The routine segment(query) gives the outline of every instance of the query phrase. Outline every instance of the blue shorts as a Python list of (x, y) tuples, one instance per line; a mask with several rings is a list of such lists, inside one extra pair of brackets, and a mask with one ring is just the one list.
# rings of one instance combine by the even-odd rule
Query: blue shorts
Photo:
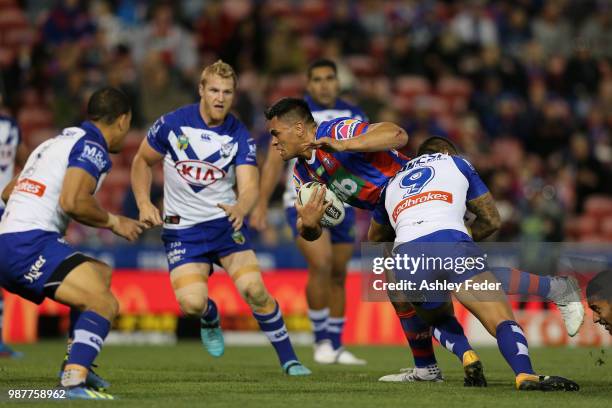
[[(345, 207), (345, 218), (340, 224), (334, 227), (327, 228), (330, 232), (332, 244), (349, 243), (353, 243), (355, 240), (355, 209), (352, 207)], [(293, 207), (287, 207), (285, 210), (287, 221), (292, 231), (295, 238), (299, 236), (296, 225), (297, 219), (297, 210)]]
[(185, 229), (164, 229), (162, 235), (170, 271), (183, 264), (198, 263), (219, 264), (221, 258), (234, 253), (251, 249), (249, 231), (245, 222), (240, 230), (235, 232), (228, 218), (224, 217), (218, 219), (207, 221)]
[(22, 297), (39, 304), (47, 297), (53, 298), (56, 290), (68, 273), (87, 258), (66, 243), (59, 233), (37, 230), (31, 231), (1, 234), (0, 238), (0, 286)]
[(402, 244), (393, 249), (394, 254), (402, 256), (406, 255), (411, 258), (421, 262), (419, 266), (395, 271), (396, 280), (414, 282), (414, 290), (405, 293), (411, 302), (418, 304), (427, 309), (434, 309), (450, 301), (450, 290), (440, 289), (451, 284), (461, 283), (475, 276), (488, 270), (485, 254), (470, 236), (460, 231), (454, 230), (441, 230)]

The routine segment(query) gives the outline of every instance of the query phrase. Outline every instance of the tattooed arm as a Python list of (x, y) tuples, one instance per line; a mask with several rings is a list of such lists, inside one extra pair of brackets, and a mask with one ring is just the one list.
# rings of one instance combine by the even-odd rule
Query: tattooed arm
[(491, 194), (488, 192), (467, 202), (467, 209), (477, 216), (471, 227), (472, 237), (474, 241), (480, 241), (486, 238), (498, 230), (501, 225), (500, 215), (496, 207), (495, 202)]

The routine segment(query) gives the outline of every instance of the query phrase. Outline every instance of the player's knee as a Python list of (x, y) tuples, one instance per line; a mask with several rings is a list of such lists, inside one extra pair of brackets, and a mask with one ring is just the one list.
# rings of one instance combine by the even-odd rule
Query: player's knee
[(331, 285), (337, 287), (343, 287), (345, 286), (346, 278), (346, 271), (342, 270), (344, 271), (332, 271), (330, 278)]
[(317, 279), (327, 279), (330, 275), (332, 271), (332, 261), (330, 257), (323, 256), (316, 259), (311, 259), (309, 262), (309, 277)]
[(109, 320), (113, 320), (119, 313), (119, 303), (113, 294), (109, 290), (104, 292), (96, 293), (91, 293), (86, 296), (86, 300), (84, 305), (84, 309), (93, 311)]
[(207, 300), (204, 296), (188, 295), (184, 295), (177, 299), (179, 304), (182, 311), (185, 315), (193, 317), (197, 317), (201, 316), (205, 309), (207, 304)]
[(245, 287), (243, 295), (247, 303), (251, 306), (259, 308), (263, 307), (270, 302), (271, 298), (269, 294), (262, 281), (255, 281), (251, 282)]

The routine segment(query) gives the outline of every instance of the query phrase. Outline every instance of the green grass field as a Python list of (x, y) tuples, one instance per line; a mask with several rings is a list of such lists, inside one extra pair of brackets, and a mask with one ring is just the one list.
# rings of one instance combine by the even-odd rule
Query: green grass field
[[(323, 366), (313, 364), (310, 348), (303, 347), (297, 350), (304, 363), (315, 372), (309, 378), (290, 378), (281, 374), (271, 347), (229, 347), (221, 359), (213, 359), (195, 342), (184, 342), (176, 346), (107, 346), (97, 361), (100, 365), (98, 372), (112, 383), (111, 392), (121, 400), (111, 402), (95, 402), (120, 407), (176, 407), (180, 406), (229, 407), (389, 407), (540, 407), (556, 408), (585, 407), (612, 407), (612, 349), (602, 354), (601, 349), (533, 348), (531, 353), (536, 369), (541, 373), (565, 376), (574, 379), (582, 386), (578, 393), (519, 392), (514, 390), (511, 372), (495, 348), (477, 349), (484, 363), (489, 386), (485, 389), (464, 388), (461, 368), (456, 358), (438, 347), (436, 351), (446, 378), (444, 383), (389, 384), (376, 382), (378, 377), (410, 364), (408, 350), (400, 347), (355, 347), (351, 349), (369, 361), (367, 367)], [(85, 406), (93, 402), (81, 401), (61, 402), (24, 400), (20, 402), (8, 401), (7, 389), (50, 389), (56, 385), (55, 375), (63, 352), (64, 344), (58, 341), (17, 348), (27, 354), (22, 360), (0, 360), (0, 405), (31, 406), (56, 406), (59, 402), (73, 406)]]

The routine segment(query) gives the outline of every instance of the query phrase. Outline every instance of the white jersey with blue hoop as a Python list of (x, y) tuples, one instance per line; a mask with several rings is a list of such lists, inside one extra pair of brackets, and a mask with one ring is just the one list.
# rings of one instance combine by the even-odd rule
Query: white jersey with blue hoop
[(233, 204), (237, 201), (234, 190), (235, 182), (235, 167), (242, 165), (256, 165), (256, 146), (247, 129), (234, 115), (229, 114), (221, 125), (214, 127), (208, 127), (202, 118), (199, 109), (199, 103), (185, 106), (163, 116), (155, 122), (148, 132), (147, 139), (150, 146), (164, 156), (164, 229), (184, 229), (203, 222), (225, 217), (225, 212), (216, 205), (220, 203)]
[(471, 164), (463, 158), (440, 153), (419, 156), (408, 162), (396, 176), (390, 180), (384, 192), (384, 203), (389, 223), (394, 229), (396, 233), (396, 242), (408, 242), (437, 231), (451, 229), (469, 234), (464, 224), (464, 216), (466, 212), (466, 202), (476, 198), (488, 192), (487, 188)]
[[(306, 95), (304, 99), (307, 103), (312, 113), (314, 119), (317, 125), (330, 120), (342, 117), (356, 119), (362, 121), (367, 121), (367, 117), (358, 107), (338, 98), (333, 108), (327, 108), (320, 105), (315, 102), (310, 95)], [(294, 174), (294, 169), (297, 159), (290, 160), (287, 169), (285, 191), (283, 195), (283, 204), (285, 208), (293, 207), (297, 196), (295, 184), (293, 180)]]
[(38, 230), (53, 232), (64, 234), (70, 218), (61, 208), (59, 201), (66, 172), (69, 167), (76, 167), (84, 170), (97, 180), (97, 192), (104, 178), (112, 166), (106, 141), (97, 127), (90, 122), (85, 122), (79, 127), (72, 127), (64, 129), (61, 134), (40, 144), (30, 155), (10, 197), (0, 225), (0, 234)]
[[(0, 193), (4, 188), (13, 178), (15, 163), (18, 146), (20, 143), (20, 133), (16, 122), (12, 119), (6, 116), (0, 115)], [(0, 199), (0, 210), (5, 207), (4, 202)]]

